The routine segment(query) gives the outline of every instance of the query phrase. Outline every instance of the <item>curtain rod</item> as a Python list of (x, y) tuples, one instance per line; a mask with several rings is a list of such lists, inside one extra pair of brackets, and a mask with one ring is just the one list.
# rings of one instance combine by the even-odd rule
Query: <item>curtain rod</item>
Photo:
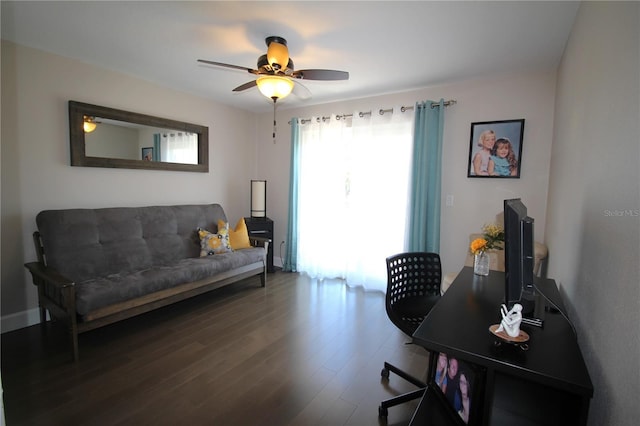
[[(339, 115), (335, 115), (337, 120), (345, 119), (353, 117), (353, 114), (343, 114)], [(387, 109), (382, 109), (382, 108), (378, 110), (379, 115), (383, 115), (387, 113), (393, 113), (393, 108)], [(444, 102), (445, 107), (456, 104), (458, 102), (452, 99)], [(408, 110), (413, 110), (415, 106), (401, 106), (400, 111), (405, 112)], [(316, 117), (317, 122), (329, 120), (332, 117), (328, 116)], [(373, 111), (367, 111), (365, 112), (359, 112), (358, 115), (361, 118), (367, 115), (371, 115)], [(312, 118), (306, 118), (304, 119), (300, 119), (300, 123), (303, 124), (310, 122)], [(431, 108), (439, 107), (440, 103), (438, 102), (431, 102)], [(291, 120), (287, 123), (291, 125)]]

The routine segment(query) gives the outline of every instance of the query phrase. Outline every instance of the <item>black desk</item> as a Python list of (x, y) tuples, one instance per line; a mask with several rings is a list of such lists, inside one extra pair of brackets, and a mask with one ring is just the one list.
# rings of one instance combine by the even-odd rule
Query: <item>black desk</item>
[[(479, 367), (484, 374), (483, 384), (473, 392), (480, 391), (482, 396), (480, 404), (480, 424), (487, 425), (586, 424), (590, 400), (593, 394), (593, 386), (572, 328), (560, 313), (546, 312), (544, 327), (540, 328), (522, 324), (521, 329), (530, 334), (529, 351), (505, 344), (496, 347), (494, 337), (488, 330), (490, 325), (499, 323), (501, 319), (500, 308), (504, 295), (504, 273), (492, 271), (488, 277), (474, 275), (472, 268), (466, 266), (413, 335), (414, 342), (429, 350), (434, 358), (440, 352), (444, 352), (465, 362)], [(535, 286), (564, 311), (560, 295), (554, 281), (549, 279), (536, 279)]]

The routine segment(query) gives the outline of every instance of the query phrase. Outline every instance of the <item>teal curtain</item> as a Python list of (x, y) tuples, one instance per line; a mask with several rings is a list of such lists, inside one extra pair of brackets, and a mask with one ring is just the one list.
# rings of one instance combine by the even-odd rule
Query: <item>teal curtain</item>
[(290, 171), (289, 199), (288, 222), (286, 240), (285, 238), (286, 252), (285, 259), (283, 259), (283, 271), (290, 272), (297, 272), (297, 254), (298, 214), (298, 194), (300, 171), (300, 139), (299, 120), (296, 118), (291, 118), (291, 148)]
[(153, 154), (153, 161), (156, 162), (161, 161), (161, 134), (158, 133), (153, 135), (154, 142), (153, 147), (154, 147)]
[(410, 189), (410, 204), (408, 236), (407, 246), (409, 251), (423, 251), (440, 253), (440, 230), (442, 147), (444, 120), (444, 98), (438, 102), (428, 101), (416, 104), (413, 153)]

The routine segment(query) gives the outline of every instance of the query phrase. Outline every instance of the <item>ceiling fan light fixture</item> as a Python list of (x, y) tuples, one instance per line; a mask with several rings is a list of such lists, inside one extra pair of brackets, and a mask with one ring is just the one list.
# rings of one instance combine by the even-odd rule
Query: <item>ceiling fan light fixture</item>
[[(257, 61), (257, 69), (207, 60), (197, 59), (201, 63), (243, 71), (255, 75), (256, 79), (252, 80), (233, 89), (233, 92), (241, 92), (258, 86), (261, 93), (266, 97), (274, 101), (274, 111), (276, 101), (289, 95), (294, 89), (294, 80), (317, 80), (326, 81), (349, 80), (349, 72), (326, 69), (307, 69), (295, 71), (293, 62), (289, 56), (287, 42), (284, 38), (277, 36), (269, 36), (264, 40), (267, 47), (267, 53), (260, 55)], [(311, 96), (309, 90), (299, 83), (295, 87), (295, 94), (301, 99), (307, 99)]]
[(96, 128), (97, 124), (94, 119), (94, 117), (86, 116), (84, 116), (83, 125), (83, 129), (85, 133), (89, 133), (93, 132)]
[(258, 88), (263, 95), (271, 99), (282, 99), (289, 95), (292, 91), (294, 84), (292, 80), (286, 77), (274, 76), (260, 76), (256, 81)]
[(288, 49), (286, 45), (275, 41), (271, 41), (268, 46), (267, 55), (267, 59), (272, 68), (276, 70), (279, 70), (286, 67), (288, 65), (289, 61)]

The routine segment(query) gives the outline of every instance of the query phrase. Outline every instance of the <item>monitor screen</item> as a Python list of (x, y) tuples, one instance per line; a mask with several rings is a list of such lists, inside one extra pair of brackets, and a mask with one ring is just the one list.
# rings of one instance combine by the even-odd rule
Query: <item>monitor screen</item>
[(533, 291), (533, 219), (527, 215), (527, 208), (520, 199), (509, 199), (504, 201), (505, 259), (505, 303), (510, 310), (515, 303), (522, 303), (523, 292), (529, 293)]

